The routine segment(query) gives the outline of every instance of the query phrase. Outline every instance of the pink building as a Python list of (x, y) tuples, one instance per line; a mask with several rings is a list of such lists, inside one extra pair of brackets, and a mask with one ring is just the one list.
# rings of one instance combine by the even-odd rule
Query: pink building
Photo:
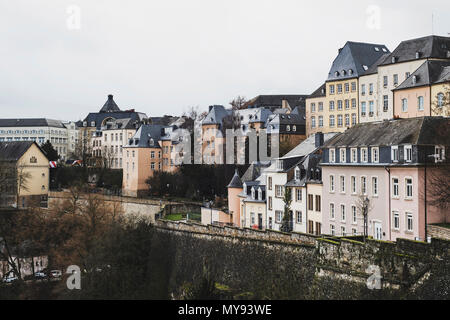
[[(355, 234), (360, 235), (365, 234), (379, 240), (395, 240), (399, 238), (422, 240), (426, 238), (426, 224), (450, 222), (450, 212), (431, 205), (429, 201), (435, 195), (427, 191), (428, 202), (425, 206), (425, 185), (431, 182), (425, 180), (425, 169), (430, 176), (434, 172), (439, 172), (448, 161), (445, 156), (450, 146), (450, 118), (434, 117), (423, 117), (361, 124), (333, 138), (325, 145), (322, 161), (323, 183), (323, 229), (325, 234), (331, 234), (339, 236)], [(368, 212), (366, 220), (364, 212)]]

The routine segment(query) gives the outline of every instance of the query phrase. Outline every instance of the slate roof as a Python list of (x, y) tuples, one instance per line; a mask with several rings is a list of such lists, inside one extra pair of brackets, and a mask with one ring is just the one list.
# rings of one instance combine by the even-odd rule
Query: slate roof
[(257, 178), (261, 176), (263, 169), (267, 168), (271, 165), (270, 161), (265, 161), (267, 162), (253, 162), (241, 178), (241, 181), (246, 183), (252, 181), (256, 180)]
[[(0, 142), (0, 161), (16, 161), (20, 159), (23, 155), (35, 142), (31, 141), (18, 141), (14, 142)], [(36, 143), (36, 146), (45, 154), (39, 147)]]
[(359, 124), (338, 135), (325, 143), (325, 148), (342, 147), (386, 146), (410, 144), (413, 145), (450, 145), (450, 118), (434, 117), (422, 117), (420, 118), (415, 118), (391, 120), (387, 121)]
[[(390, 52), (385, 45), (354, 42), (347, 42), (343, 48), (339, 50), (339, 54), (334, 61), (330, 70), (327, 81), (331, 81), (349, 79), (361, 76), (383, 55)], [(338, 75), (335, 75), (337, 71)]]
[(130, 148), (160, 148), (159, 141), (164, 134), (164, 130), (168, 126), (158, 125), (142, 125), (137, 131), (134, 136), (130, 139), (125, 147)]
[[(286, 159), (296, 157), (300, 157), (305, 156), (311, 153), (317, 149), (315, 145), (315, 135), (312, 135), (298, 145), (292, 150), (283, 157), (282, 159)], [(324, 136), (324, 142), (326, 142), (338, 134), (336, 133), (325, 133)]]
[(431, 85), (450, 81), (450, 61), (427, 60), (409, 77), (402, 83), (396, 88), (393, 91)]
[(381, 65), (387, 65), (392, 64), (392, 57), (396, 57), (396, 63), (405, 62), (415, 60), (417, 60), (416, 56), (416, 52), (420, 52), (419, 59), (427, 59), (431, 58), (444, 59), (450, 59), (450, 37), (432, 36), (425, 37), (419, 38), (403, 41), (397, 47), (385, 60)]
[(235, 172), (235, 173), (231, 181), (227, 187), (228, 188), (242, 188), (243, 186), (242, 181), (239, 176), (237, 168)]
[(311, 94), (308, 98), (313, 98), (326, 97), (326, 85), (325, 83), (323, 84)]
[(378, 72), (378, 68), (381, 63), (383, 63), (390, 54), (391, 53), (388, 53), (384, 54), (374, 63), (368, 69), (363, 75), (365, 76), (366, 75), (376, 74)]
[(126, 118), (122, 119), (117, 119), (113, 121), (112, 122), (110, 125), (105, 128), (102, 128), (102, 130), (108, 130), (127, 129), (134, 129), (136, 128), (134, 123), (131, 118)]
[(113, 95), (108, 95), (108, 99), (102, 108), (101, 107), (100, 113), (111, 112), (118, 112), (122, 111), (120, 109), (115, 102), (113, 98)]
[(305, 101), (308, 95), (260, 95), (247, 102), (244, 106), (244, 108), (268, 108), (272, 111), (277, 108), (280, 108), (282, 105), (282, 101), (285, 100), (289, 103), (289, 106), (293, 109), (298, 106), (305, 106)]
[(25, 119), (0, 119), (0, 127), (48, 127), (61, 128), (65, 128), (64, 123), (63, 125), (62, 121), (43, 118), (29, 118)]
[(223, 119), (228, 116), (232, 114), (232, 110), (230, 109), (225, 109), (225, 107), (221, 105), (215, 105), (210, 107), (210, 110), (208, 114), (204, 119), (202, 122), (203, 125), (214, 124), (221, 124)]

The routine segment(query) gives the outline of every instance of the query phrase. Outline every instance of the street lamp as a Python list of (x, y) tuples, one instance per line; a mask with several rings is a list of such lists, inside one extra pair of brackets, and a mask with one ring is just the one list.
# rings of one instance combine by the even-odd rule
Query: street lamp
[(370, 201), (367, 195), (363, 201), (363, 207), (364, 225), (364, 240), (368, 235), (368, 213), (369, 203)]

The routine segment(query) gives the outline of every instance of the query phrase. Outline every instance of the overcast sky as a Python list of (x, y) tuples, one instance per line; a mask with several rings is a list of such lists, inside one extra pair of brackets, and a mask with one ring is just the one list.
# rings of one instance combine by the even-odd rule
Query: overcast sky
[(134, 108), (151, 116), (167, 114), (179, 115), (190, 106), (198, 106), (205, 111), (210, 104), (228, 104), (237, 94), (250, 98), (261, 94), (310, 94), (326, 79), (329, 68), (338, 51), (348, 40), (384, 44), (392, 50), (403, 40), (432, 34), (432, 13), (434, 13), (434, 33), (447, 36), (450, 32), (450, 0), (410, 1), (374, 0), (370, 1), (230, 0), (127, 0), (0, 0), (0, 118), (31, 117), (45, 117), (64, 120), (78, 120), (102, 107), (108, 94), (113, 94), (120, 109)]

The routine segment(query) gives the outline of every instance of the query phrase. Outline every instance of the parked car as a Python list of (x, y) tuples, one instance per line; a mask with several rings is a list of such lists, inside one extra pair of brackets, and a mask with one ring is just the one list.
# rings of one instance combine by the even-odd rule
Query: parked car
[(50, 272), (50, 276), (53, 278), (61, 278), (62, 276), (62, 271), (60, 270), (53, 270)]
[(35, 274), (35, 278), (38, 279), (45, 279), (47, 277), (45, 273), (43, 272), (36, 272)]
[(12, 283), (18, 280), (18, 277), (14, 276), (6, 278), (2, 281), (5, 283)]

